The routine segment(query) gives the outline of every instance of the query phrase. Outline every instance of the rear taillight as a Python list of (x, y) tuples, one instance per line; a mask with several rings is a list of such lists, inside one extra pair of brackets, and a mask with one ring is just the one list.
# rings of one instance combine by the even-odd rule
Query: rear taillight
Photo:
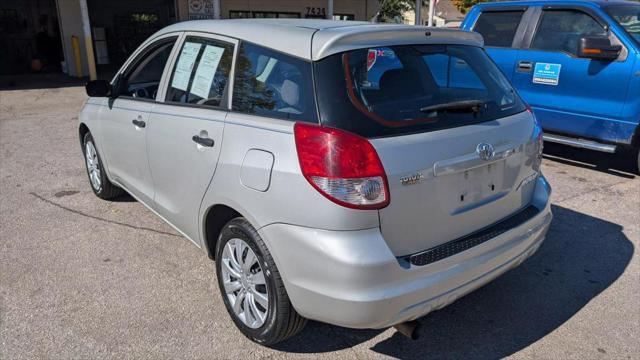
[(534, 132), (533, 136), (535, 140), (536, 144), (535, 159), (533, 166), (534, 170), (538, 172), (540, 171), (540, 167), (542, 162), (544, 142), (543, 137), (543, 132), (531, 107), (527, 104), (526, 109), (531, 115), (533, 119), (534, 125)]
[(343, 206), (356, 209), (379, 209), (389, 205), (389, 191), (386, 175), (381, 162), (374, 148), (368, 140), (359, 136), (341, 130), (302, 123), (295, 123), (294, 130), (297, 151), (302, 173), (312, 186), (331, 201)]

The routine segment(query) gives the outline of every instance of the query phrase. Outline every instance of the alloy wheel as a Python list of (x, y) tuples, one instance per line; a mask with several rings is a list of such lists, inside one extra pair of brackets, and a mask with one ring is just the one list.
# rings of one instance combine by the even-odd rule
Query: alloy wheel
[(221, 268), (224, 290), (235, 315), (247, 326), (253, 329), (261, 327), (266, 320), (268, 312), (269, 298), (264, 273), (255, 253), (245, 241), (237, 238), (233, 238), (228, 241), (223, 250), (221, 262)]
[(94, 145), (91, 141), (87, 141), (85, 145), (85, 152), (86, 164), (91, 184), (95, 191), (99, 191), (101, 188), (101, 175), (99, 159)]

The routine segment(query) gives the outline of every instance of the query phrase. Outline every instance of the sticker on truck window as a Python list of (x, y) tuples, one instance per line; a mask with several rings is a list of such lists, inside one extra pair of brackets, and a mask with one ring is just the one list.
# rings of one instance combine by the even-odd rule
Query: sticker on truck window
[(548, 85), (558, 85), (560, 76), (561, 64), (541, 63), (536, 63), (535, 66), (533, 76), (533, 83)]

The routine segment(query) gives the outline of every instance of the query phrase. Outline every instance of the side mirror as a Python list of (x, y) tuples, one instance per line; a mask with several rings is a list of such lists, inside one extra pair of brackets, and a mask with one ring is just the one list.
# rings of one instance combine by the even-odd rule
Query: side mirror
[(111, 85), (108, 81), (104, 80), (94, 80), (88, 82), (85, 87), (88, 96), (93, 97), (106, 97), (110, 95), (112, 89)]
[(604, 36), (595, 36), (591, 37), (581, 37), (578, 46), (578, 57), (602, 60), (613, 60), (617, 59), (622, 49), (621, 45), (612, 45), (609, 38)]

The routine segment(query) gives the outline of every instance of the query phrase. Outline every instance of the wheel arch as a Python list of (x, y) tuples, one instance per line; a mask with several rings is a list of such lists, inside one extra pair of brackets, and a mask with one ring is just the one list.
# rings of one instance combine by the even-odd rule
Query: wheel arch
[(203, 225), (203, 236), (205, 250), (210, 259), (215, 260), (216, 246), (218, 240), (223, 227), (231, 220), (238, 217), (243, 217), (246, 219), (240, 212), (232, 207), (225, 204), (214, 204), (216, 205), (209, 206), (203, 217), (204, 222)]
[(90, 132), (90, 131), (88, 127), (85, 123), (80, 123), (78, 130), (79, 134), (79, 140), (82, 147), (84, 144), (84, 136), (87, 135), (85, 134)]
[(637, 124), (632, 138), (631, 145), (636, 148), (639, 149), (640, 149), (640, 123), (638, 124)]

